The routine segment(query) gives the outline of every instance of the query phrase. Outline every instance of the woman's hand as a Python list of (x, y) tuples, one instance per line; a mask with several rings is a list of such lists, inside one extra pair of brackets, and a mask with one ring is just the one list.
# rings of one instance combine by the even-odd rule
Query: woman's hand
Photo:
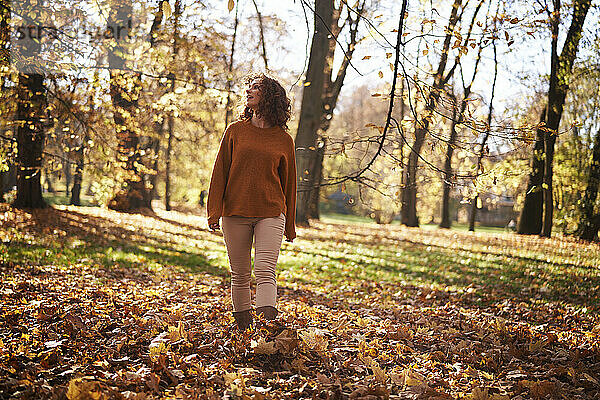
[(215, 223), (209, 224), (209, 228), (211, 231), (215, 231), (220, 229), (219, 221)]

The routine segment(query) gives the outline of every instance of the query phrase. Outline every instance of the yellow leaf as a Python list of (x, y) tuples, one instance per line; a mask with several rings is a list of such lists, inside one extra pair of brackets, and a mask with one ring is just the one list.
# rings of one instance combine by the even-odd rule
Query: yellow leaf
[(419, 373), (411, 369), (405, 369), (403, 372), (404, 378), (404, 382), (406, 386), (418, 386), (425, 382), (425, 377)]
[(372, 57), (369, 55), (367, 55), (363, 57), (362, 60), (370, 59)]
[(373, 362), (370, 367), (372, 370), (375, 378), (379, 383), (384, 384), (387, 382), (388, 377), (384, 370), (374, 361)]
[(251, 342), (251, 346), (254, 350), (255, 354), (265, 354), (270, 355), (274, 354), (278, 351), (275, 347), (275, 342), (273, 341), (268, 341), (270, 342), (265, 341), (265, 339), (261, 337), (258, 341), (253, 341)]
[(298, 336), (296, 331), (291, 329), (286, 329), (280, 333), (275, 339), (275, 346), (280, 352), (284, 354), (288, 354), (298, 346), (299, 341)]
[(239, 378), (239, 376), (237, 372), (234, 372), (230, 373), (226, 373), (223, 375), (223, 379), (224, 379), (226, 385), (229, 385)]
[(228, 10), (231, 12), (233, 10), (234, 6), (234, 0), (229, 0), (228, 3)]
[(69, 382), (66, 397), (70, 400), (77, 400), (81, 399), (98, 400), (108, 399), (110, 393), (107, 393), (107, 389), (101, 382), (94, 380), (95, 378), (90, 376), (90, 377), (75, 378)]
[(168, 1), (164, 1), (162, 4), (162, 11), (164, 15), (165, 19), (167, 19), (171, 16), (172, 12), (170, 4)]
[(323, 352), (327, 349), (328, 345), (328, 340), (323, 330), (311, 327), (298, 333), (303, 342), (312, 350), (319, 352)]
[(427, 55), (428, 54), (428, 50), (426, 49), (422, 51), (423, 55)]
[(380, 78), (383, 78), (383, 72), (381, 71), (379, 71), (378, 74)]

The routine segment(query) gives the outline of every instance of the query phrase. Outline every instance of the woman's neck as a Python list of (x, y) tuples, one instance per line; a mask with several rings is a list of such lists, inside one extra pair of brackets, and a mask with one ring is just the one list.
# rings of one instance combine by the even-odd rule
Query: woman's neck
[(254, 126), (261, 128), (270, 128), (273, 126), (267, 122), (264, 118), (260, 116), (255, 112), (254, 112), (252, 117), (251, 122)]

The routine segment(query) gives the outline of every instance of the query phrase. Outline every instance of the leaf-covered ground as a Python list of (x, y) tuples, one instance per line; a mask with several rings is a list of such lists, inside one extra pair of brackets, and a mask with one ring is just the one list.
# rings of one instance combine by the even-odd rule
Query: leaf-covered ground
[(208, 232), (203, 216), (158, 210), (154, 215), (130, 215), (94, 208), (60, 206), (33, 214), (13, 210), (0, 203), (0, 398), (138, 399), (179, 398), (217, 399), (314, 398), (485, 399), (600, 399), (600, 246), (561, 238), (545, 239), (508, 234), (473, 233), (386, 226), (315, 222), (311, 228), (298, 228), (298, 239), (282, 245), (278, 269), (280, 316), (275, 324), (259, 321), (255, 330), (240, 334), (234, 328), (229, 297), (228, 263), (222, 236)]

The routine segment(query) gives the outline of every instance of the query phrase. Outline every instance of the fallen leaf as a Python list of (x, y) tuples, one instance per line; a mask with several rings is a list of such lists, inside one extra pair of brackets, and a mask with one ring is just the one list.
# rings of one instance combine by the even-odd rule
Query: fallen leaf
[(87, 376), (73, 379), (69, 382), (66, 395), (69, 400), (100, 400), (109, 399), (111, 396), (111, 392), (105, 385), (98, 381), (93, 377)]
[(265, 341), (265, 339), (261, 337), (258, 341), (253, 340), (251, 343), (251, 346), (256, 354), (264, 354), (271, 355), (276, 353), (277, 349), (274, 341)]

